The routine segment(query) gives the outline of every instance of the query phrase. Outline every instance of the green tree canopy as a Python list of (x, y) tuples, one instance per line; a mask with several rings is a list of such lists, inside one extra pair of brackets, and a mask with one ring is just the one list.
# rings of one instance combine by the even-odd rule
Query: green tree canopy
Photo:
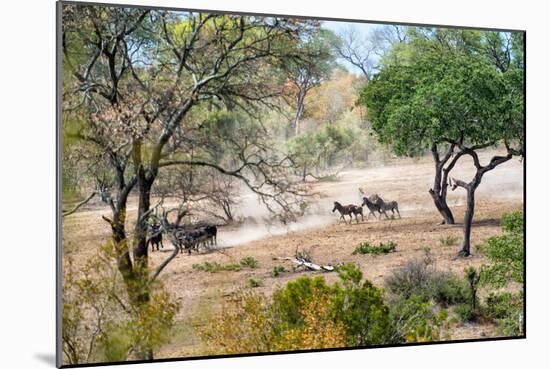
[[(381, 69), (361, 93), (358, 103), (367, 106), (372, 126), (380, 141), (390, 147), (399, 155), (416, 156), (431, 150), (435, 163), (434, 186), (429, 191), (445, 223), (454, 224), (454, 219), (446, 201), (449, 173), (462, 155), (470, 155), (477, 170), (475, 176), (469, 183), (453, 179), (453, 190), (460, 186), (466, 189), (468, 197), (462, 253), (467, 256), (470, 251), (470, 237), (474, 206), (474, 193), (484, 174), (517, 155), (524, 155), (524, 87), (523, 34), (420, 28), (411, 28), (409, 32), (410, 43), (396, 45), (383, 61)], [(506, 156), (494, 156), (486, 166), (481, 164), (476, 150), (504, 143)]]

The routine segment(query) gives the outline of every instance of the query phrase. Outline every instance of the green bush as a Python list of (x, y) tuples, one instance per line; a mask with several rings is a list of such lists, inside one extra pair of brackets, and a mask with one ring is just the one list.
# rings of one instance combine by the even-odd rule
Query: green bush
[(326, 284), (325, 280), (321, 276), (314, 278), (302, 277), (290, 282), (283, 288), (275, 292), (273, 296), (273, 307), (278, 315), (280, 327), (297, 326), (303, 324), (302, 308), (318, 298), (328, 299), (330, 306), (331, 319), (343, 324), (349, 346), (360, 346), (374, 344), (382, 344), (390, 342), (392, 327), (388, 309), (382, 298), (382, 291), (374, 286), (368, 281), (361, 282), (362, 274), (358, 267), (352, 264), (347, 264), (338, 269), (341, 284), (337, 283), (331, 286)]
[(492, 264), (484, 265), (481, 269), (481, 281), (485, 284), (491, 284), (497, 287), (503, 287), (508, 281), (513, 281), (519, 283), (524, 283), (524, 261), (525, 253), (523, 227), (523, 212), (504, 213), (501, 221), (504, 234), (500, 236), (491, 237), (483, 244), (479, 248), (488, 258)]
[(249, 278), (248, 281), (248, 285), (252, 288), (262, 287), (263, 285), (262, 281), (254, 278)]
[[(385, 302), (382, 290), (365, 280), (359, 267), (353, 264), (346, 264), (337, 269), (339, 281), (329, 285), (322, 276), (313, 277), (303, 276), (287, 283), (284, 287), (277, 289), (269, 299), (260, 294), (249, 292), (236, 299), (231, 309), (225, 309), (219, 316), (208, 319), (209, 323), (197, 328), (200, 336), (216, 352), (240, 353), (245, 352), (272, 351), (330, 347), (349, 347), (408, 342), (423, 342), (439, 340), (448, 321), (447, 311), (435, 309), (421, 297), (412, 295), (407, 298), (399, 297), (391, 305), (391, 310)], [(243, 323), (235, 325), (236, 320)]]
[(509, 292), (498, 293), (492, 292), (485, 298), (485, 304), (483, 310), (485, 316), (492, 319), (501, 319), (507, 317), (511, 308), (519, 302), (522, 304), (522, 301), (518, 299), (519, 294), (515, 295)]
[(509, 292), (496, 293), (492, 292), (486, 298), (482, 310), (483, 314), (488, 318), (493, 320), (497, 323), (500, 333), (507, 335), (520, 335), (523, 331), (523, 311), (524, 307), (523, 303), (524, 297), (523, 293), (519, 293), (513, 294)]
[(390, 241), (386, 243), (381, 243), (377, 246), (370, 245), (370, 242), (364, 242), (359, 245), (353, 252), (353, 254), (372, 254), (377, 255), (383, 253), (387, 253), (394, 252), (397, 245), (394, 241)]
[(249, 269), (254, 269), (258, 267), (259, 265), (258, 261), (255, 258), (248, 256), (241, 259), (240, 264), (241, 266), (251, 268)]
[(282, 266), (274, 266), (272, 271), (271, 273), (272, 277), (277, 277), (281, 275), (282, 273), (286, 272), (285, 268)]
[(454, 311), (460, 320), (464, 322), (470, 322), (475, 321), (476, 317), (475, 313), (472, 308), (471, 305), (467, 304), (460, 304), (460, 305), (455, 306)]
[(506, 232), (517, 234), (524, 234), (524, 215), (523, 211), (514, 211), (516, 212), (504, 213), (501, 218), (501, 224), (503, 228)]
[(124, 361), (128, 356), (128, 352), (131, 347), (131, 338), (128, 327), (120, 325), (107, 324), (103, 333), (100, 337), (99, 342), (99, 349), (105, 361), (115, 362), (118, 361)]
[(319, 276), (312, 278), (304, 276), (287, 283), (285, 287), (275, 291), (273, 295), (273, 307), (278, 313), (278, 320), (286, 325), (299, 325), (302, 321), (302, 308), (313, 300), (325, 296), (330, 296), (332, 292), (331, 287), (327, 285), (323, 277)]
[(437, 273), (433, 273), (428, 284), (428, 295), (433, 298), (434, 301), (445, 306), (460, 304), (469, 302), (470, 296), (468, 285), (465, 280), (459, 278), (451, 273), (443, 273), (439, 272)]
[(376, 287), (368, 280), (361, 282), (362, 278), (362, 273), (356, 264), (346, 264), (338, 269), (338, 274), (343, 285), (341, 289), (338, 283), (334, 285), (335, 301), (334, 309), (336, 318), (343, 322), (348, 336), (348, 342), (350, 346), (362, 346), (376, 344), (384, 344), (391, 341), (392, 329), (392, 324), (388, 308), (385, 304), (383, 298), (383, 290)]
[(121, 361), (128, 360), (130, 354), (135, 357), (145, 357), (148, 352), (153, 351), (170, 341), (173, 324), (180, 305), (165, 289), (162, 283), (158, 280), (148, 285), (148, 302), (137, 305), (128, 298), (126, 287), (122, 282), (114, 261), (111, 257), (113, 251), (111, 243), (101, 246), (98, 252), (94, 253), (84, 264), (75, 268), (71, 257), (66, 258), (64, 266), (63, 290), (62, 329), (61, 333), (63, 356), (63, 364), (82, 364), (101, 361)]
[(390, 304), (390, 315), (393, 325), (392, 343), (413, 342), (419, 342), (436, 341), (441, 339), (440, 332), (446, 321), (448, 315), (446, 310), (442, 310), (436, 314), (431, 307), (430, 303), (425, 302), (420, 296), (412, 295), (407, 299), (403, 298), (399, 298)]
[(464, 279), (462, 279), (451, 273), (438, 271), (431, 267), (431, 259), (427, 257), (423, 260), (409, 260), (403, 267), (396, 270), (390, 275), (385, 278), (385, 286), (387, 290), (393, 294), (401, 297), (407, 299), (414, 295), (422, 299), (422, 301), (427, 302), (431, 300), (444, 306), (470, 302), (470, 293), (468, 285)]

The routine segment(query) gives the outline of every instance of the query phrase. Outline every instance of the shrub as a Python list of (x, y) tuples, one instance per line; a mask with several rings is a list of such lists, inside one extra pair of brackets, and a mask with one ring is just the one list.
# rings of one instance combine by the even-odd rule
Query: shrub
[(263, 285), (262, 281), (258, 280), (254, 278), (249, 278), (248, 280), (248, 284), (251, 288), (255, 288), (263, 286)]
[(285, 268), (282, 266), (274, 266), (274, 267), (271, 274), (273, 278), (274, 277), (277, 277), (283, 273), (286, 272)]
[(515, 307), (518, 305), (523, 305), (522, 296), (520, 300), (520, 294), (515, 295), (509, 292), (498, 293), (492, 292), (485, 298), (485, 305), (483, 309), (483, 312), (485, 316), (491, 319), (501, 319), (507, 317), (509, 314), (510, 309)]
[(346, 331), (344, 324), (340, 321), (333, 319), (331, 312), (331, 297), (323, 294), (321, 297), (313, 299), (301, 309), (301, 314), (303, 318), (303, 323), (299, 325), (290, 327), (277, 336), (274, 345), (274, 349), (279, 350), (288, 350), (309, 349), (330, 348), (345, 347), (347, 342)]
[(453, 274), (449, 273), (436, 272), (430, 277), (430, 281), (428, 285), (429, 292), (428, 293), (433, 299), (436, 302), (446, 306), (470, 302), (470, 295), (467, 283)]
[(454, 311), (460, 320), (464, 322), (470, 322), (474, 321), (476, 317), (475, 314), (474, 310), (472, 309), (471, 305), (465, 304), (460, 304), (455, 307)]
[(227, 353), (231, 354), (255, 352), (265, 352), (270, 351), (271, 346), (272, 334), (270, 328), (270, 312), (267, 301), (262, 294), (246, 293), (242, 292), (232, 300), (222, 306), (222, 311), (219, 315), (207, 320), (206, 324), (197, 326), (196, 329), (199, 336), (203, 341), (207, 342), (212, 353)]
[(428, 268), (428, 264), (424, 261), (414, 260), (408, 260), (404, 266), (385, 278), (385, 287), (392, 293), (407, 298), (416, 295), (422, 297), (425, 301), (427, 296), (425, 292), (430, 281), (431, 272)]
[(240, 261), (240, 265), (244, 267), (249, 267), (247, 268), (253, 269), (257, 268), (259, 265), (258, 261), (255, 258), (248, 256), (243, 258)]
[(156, 350), (170, 339), (170, 332), (179, 306), (165, 290), (161, 282), (157, 281), (149, 285), (149, 301), (138, 306), (130, 301), (112, 255), (112, 244), (105, 245), (77, 271), (73, 267), (72, 260), (68, 257), (64, 266), (63, 287), (62, 333), (63, 364), (79, 364), (97, 361), (120, 361), (127, 360), (130, 353), (142, 358), (151, 350)]
[(523, 211), (514, 211), (516, 212), (504, 213), (501, 218), (501, 224), (503, 228), (506, 232), (517, 234), (524, 234), (524, 216)]
[(447, 319), (447, 314), (446, 310), (441, 310), (438, 314), (434, 313), (429, 303), (423, 301), (421, 297), (413, 295), (407, 299), (399, 298), (391, 303), (390, 308), (390, 315), (393, 327), (392, 343), (413, 342), (421, 342), (436, 341), (441, 338), (441, 330), (444, 326)]
[(485, 298), (485, 304), (482, 309), (483, 314), (490, 319), (494, 320), (497, 324), (500, 332), (506, 335), (520, 335), (523, 331), (523, 301), (524, 297), (523, 293), (513, 294), (509, 292), (497, 293), (492, 292)]
[(376, 255), (384, 253), (394, 252), (397, 245), (394, 241), (390, 241), (386, 243), (381, 243), (377, 246), (370, 245), (370, 242), (364, 242), (359, 245), (353, 252), (353, 254), (372, 254)]
[(392, 326), (388, 308), (383, 301), (382, 290), (376, 287), (368, 280), (361, 282), (362, 278), (362, 273), (358, 267), (354, 264), (346, 264), (338, 269), (338, 274), (343, 285), (343, 289), (336, 283), (334, 287), (335, 300), (334, 308), (335, 318), (341, 321), (345, 327), (348, 339), (348, 346), (362, 346), (376, 344), (384, 344), (391, 341), (392, 330)]
[(401, 297), (407, 299), (414, 295), (420, 298), (425, 302), (432, 300), (445, 306), (469, 302), (470, 296), (467, 283), (453, 274), (434, 270), (431, 266), (431, 258), (427, 256), (424, 260), (408, 260), (402, 268), (396, 270), (389, 276), (385, 280), (385, 286), (389, 292)]
[(382, 300), (382, 291), (367, 281), (361, 282), (362, 274), (358, 267), (350, 264), (338, 269), (341, 284), (328, 285), (322, 276), (311, 278), (304, 276), (290, 282), (274, 292), (271, 303), (261, 295), (243, 293), (228, 305), (224, 306), (222, 314), (209, 320), (205, 326), (197, 327), (200, 337), (211, 347), (225, 353), (238, 353), (338, 347), (389, 343), (392, 335), (392, 327), (388, 309)]
[(324, 278), (320, 276), (313, 278), (307, 276), (303, 276), (287, 283), (285, 287), (275, 291), (273, 295), (273, 308), (277, 311), (278, 319), (285, 324), (296, 325), (301, 324), (303, 317), (301, 313), (302, 308), (308, 304), (314, 299), (324, 296), (329, 296), (332, 292), (330, 286), (326, 284)]
[(440, 240), (439, 239), (441, 245), (446, 246), (452, 246), (456, 244), (458, 240), (458, 237), (453, 235), (448, 235), (445, 237), (441, 237)]
[(490, 284), (497, 287), (501, 287), (510, 281), (520, 283), (524, 283), (524, 257), (525, 253), (523, 227), (523, 212), (519, 211), (516, 212), (503, 214), (501, 222), (504, 233), (503, 235), (489, 238), (485, 243), (479, 246), (480, 251), (484, 253), (492, 263), (489, 265), (483, 265), (481, 269), (481, 282), (485, 284)]
[(108, 323), (104, 328), (104, 334), (100, 337), (99, 344), (99, 349), (102, 353), (103, 358), (107, 361), (113, 362), (125, 360), (131, 347), (131, 338), (127, 325)]

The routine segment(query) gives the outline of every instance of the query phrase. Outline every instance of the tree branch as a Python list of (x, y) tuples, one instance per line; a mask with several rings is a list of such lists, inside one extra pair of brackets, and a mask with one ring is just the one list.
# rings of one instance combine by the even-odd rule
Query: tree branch
[(65, 217), (70, 215), (74, 213), (82, 206), (90, 201), (97, 193), (94, 191), (85, 199), (76, 205), (72, 210), (66, 211), (63, 212), (62, 217)]

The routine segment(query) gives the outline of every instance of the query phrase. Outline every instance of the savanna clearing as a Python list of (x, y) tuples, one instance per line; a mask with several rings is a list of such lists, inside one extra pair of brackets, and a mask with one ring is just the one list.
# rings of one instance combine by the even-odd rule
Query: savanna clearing
[[(245, 197), (236, 212), (246, 217), (244, 224), (218, 227), (218, 245), (209, 251), (179, 254), (167, 267), (160, 277), (169, 292), (181, 303), (170, 343), (163, 346), (156, 354), (157, 358), (202, 355), (209, 352), (194, 330), (211, 316), (220, 312), (224, 302), (243, 290), (252, 290), (270, 296), (274, 290), (303, 275), (322, 275), (330, 283), (338, 280), (337, 273), (308, 271), (303, 269), (293, 270), (292, 263), (278, 258), (294, 256), (296, 250), (309, 252), (314, 262), (322, 265), (348, 263), (357, 263), (365, 277), (379, 287), (384, 287), (384, 278), (410, 260), (423, 258), (428, 251), (436, 269), (462, 274), (467, 265), (477, 267), (487, 262), (486, 256), (475, 250), (475, 246), (492, 236), (501, 235), (499, 220), (503, 213), (523, 209), (523, 167), (519, 160), (512, 160), (490, 172), (479, 188), (472, 236), (473, 254), (466, 258), (456, 257), (462, 235), (462, 220), (465, 209), (465, 194), (459, 190), (449, 193), (448, 202), (458, 221), (453, 225), (440, 225), (441, 218), (428, 193), (433, 176), (433, 162), (428, 156), (415, 159), (391, 159), (382, 165), (341, 171), (336, 181), (312, 183), (312, 189), (318, 194), (307, 215), (287, 227), (277, 224), (268, 224), (262, 219), (266, 212), (254, 199)], [(72, 257), (77, 265), (96, 253), (99, 246), (109, 241), (111, 233), (101, 216), (108, 214), (109, 209), (98, 201), (87, 205), (63, 222), (63, 255)], [(368, 211), (364, 210), (365, 222), (347, 224), (339, 219), (339, 213), (331, 213), (333, 201), (360, 204), (359, 187), (365, 188), (368, 194), (378, 193), (385, 199), (398, 201), (402, 217), (388, 220), (366, 219)], [(499, 336), (494, 323), (484, 320), (468, 323), (455, 321), (449, 327), (443, 339), (482, 338)], [(238, 270), (224, 270), (213, 273), (192, 266), (205, 263), (236, 264), (247, 256), (258, 261), (257, 267)], [(375, 244), (393, 241), (397, 244), (395, 252), (377, 255), (352, 254), (356, 247), (364, 241)], [(156, 266), (166, 258), (173, 246), (165, 238), (163, 250), (149, 253), (151, 266)], [(455, 176), (470, 177), (471, 165), (465, 157), (454, 170)], [(128, 205), (128, 222), (134, 221), (136, 214), (135, 198)], [(479, 156), (486, 161), (495, 153), (486, 150)], [(275, 276), (273, 272), (275, 267), (282, 267), (286, 270)], [(513, 284), (508, 289), (519, 290), (521, 286)]]

